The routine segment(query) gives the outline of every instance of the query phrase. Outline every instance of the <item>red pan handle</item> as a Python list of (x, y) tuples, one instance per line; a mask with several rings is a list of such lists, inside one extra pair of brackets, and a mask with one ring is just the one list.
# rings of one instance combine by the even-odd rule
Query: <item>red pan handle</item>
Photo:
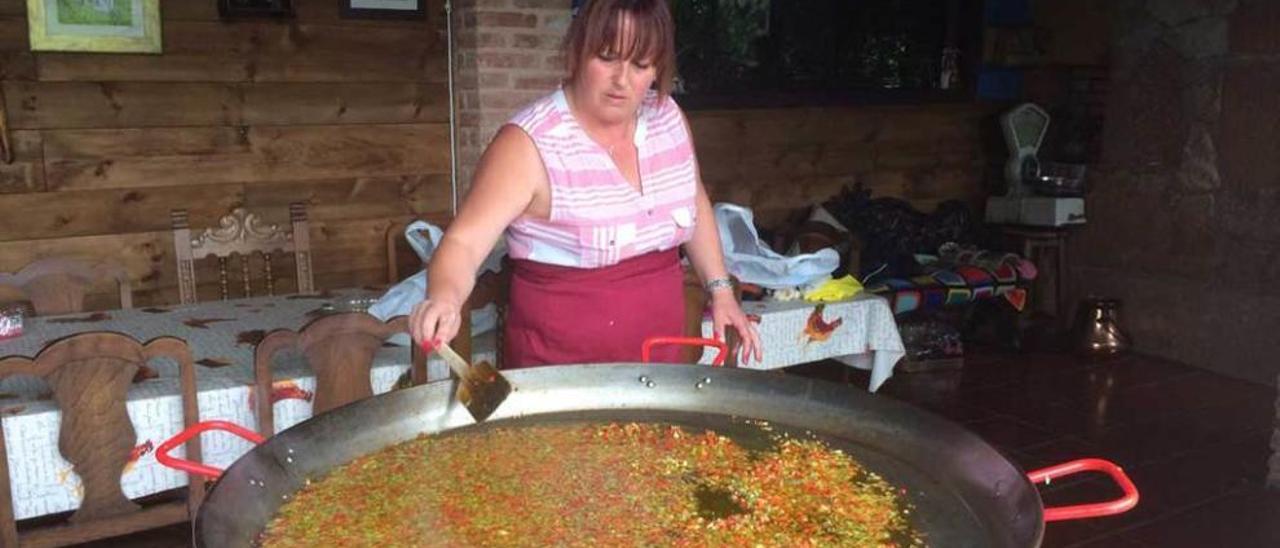
[(723, 366), (727, 355), (728, 348), (725, 342), (715, 339), (691, 337), (652, 337), (645, 340), (642, 347), (642, 362), (646, 363), (650, 363), (651, 348), (656, 345), (665, 344), (671, 344), (697, 346), (709, 346), (714, 347), (719, 351), (713, 361), (712, 366)]
[(155, 453), (156, 460), (162, 465), (179, 470), (197, 474), (216, 479), (222, 474), (222, 470), (200, 463), (171, 456), (170, 452), (201, 433), (210, 430), (220, 430), (230, 432), (255, 444), (259, 444), (265, 441), (264, 437), (253, 431), (234, 423), (221, 420), (211, 420), (197, 423), (160, 444)]
[(1047, 482), (1051, 480), (1088, 471), (1102, 472), (1111, 477), (1125, 494), (1119, 498), (1106, 502), (1047, 508), (1043, 511), (1045, 522), (1094, 518), (1123, 513), (1135, 507), (1139, 500), (1139, 493), (1136, 486), (1118, 465), (1106, 460), (1095, 458), (1084, 458), (1044, 468), (1030, 472), (1027, 477), (1034, 483)]

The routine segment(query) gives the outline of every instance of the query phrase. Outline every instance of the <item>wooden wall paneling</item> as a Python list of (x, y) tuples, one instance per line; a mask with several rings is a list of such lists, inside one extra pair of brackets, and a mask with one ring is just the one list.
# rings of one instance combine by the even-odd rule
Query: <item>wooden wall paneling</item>
[(252, 152), (246, 132), (239, 127), (184, 127), (180, 128), (138, 128), (71, 130), (45, 130), (44, 153), (51, 159), (106, 159), (128, 156), (209, 156), (244, 154)]
[(29, 50), (28, 35), (28, 30), (25, 17), (0, 15), (0, 81), (7, 80), (33, 80), (36, 76), (36, 66), (34, 57)]
[(0, 15), (0, 52), (29, 52), (28, 29), (25, 17)]
[[(168, 230), (169, 210), (179, 206), (186, 207), (195, 226), (208, 226), (238, 205), (265, 211), (284, 210), (291, 201), (305, 200), (311, 220), (322, 221), (385, 218), (407, 215), (437, 215), (449, 213), (451, 193), (447, 174), (414, 176), (304, 181), (269, 184), (185, 185), (181, 186), (68, 191), (52, 195), (41, 193), (0, 194), (0, 211), (9, 212), (0, 216), (0, 241), (70, 237)], [(272, 222), (286, 222), (288, 217), (282, 214)]]
[[(39, 65), (39, 75), (41, 81), (208, 82), (238, 82), (251, 80), (254, 69), (253, 53), (262, 34), (261, 24), (228, 24), (215, 21), (208, 22), (162, 21), (162, 55), (83, 53), (61, 53), (57, 55), (42, 55)], [(161, 13), (169, 13), (167, 2)], [(207, 3), (216, 8), (216, 0)]]
[(423, 216), (449, 214), (451, 207), (451, 189), (447, 173), (396, 177), (379, 177), (265, 185), (246, 185), (243, 200), (252, 207), (260, 207), (287, 204), (290, 199), (302, 199), (307, 202), (309, 219), (318, 222), (365, 219), (385, 219), (408, 215)]
[(0, 51), (0, 81), (12, 80), (17, 81), (33, 80), (36, 76), (35, 58), (30, 53), (23, 51)]
[[(0, 271), (14, 271), (40, 258), (56, 256), (78, 256), (88, 258), (112, 258), (125, 269), (130, 280), (134, 281), (136, 307), (142, 302), (137, 296), (155, 286), (170, 254), (171, 240), (166, 233), (150, 232), (146, 233), (102, 235), (74, 238), (27, 240), (0, 242)], [(118, 306), (118, 292), (115, 282), (103, 282), (90, 289), (86, 296), (86, 308), (95, 308), (102, 302), (113, 308)], [(169, 271), (174, 270), (172, 266), (168, 266)]]
[[(443, 0), (431, 0), (426, 20), (363, 20), (342, 18), (337, 2), (300, 1), (296, 18), (289, 21), (221, 21), (212, 0), (166, 0), (162, 9), (164, 54), (153, 56), (77, 53), (30, 53), (27, 43), (26, 0), (0, 0), (0, 82), (18, 150), (17, 161), (0, 169), (0, 266), (22, 264), (36, 257), (60, 254), (119, 256), (135, 281), (137, 306), (163, 305), (177, 298), (168, 210), (186, 206), (195, 224), (209, 224), (237, 205), (282, 212), (290, 201), (306, 201), (313, 226), (316, 278), (322, 288), (384, 282), (384, 233), (389, 219), (410, 216), (447, 221), (451, 200)], [(110, 288), (102, 288), (104, 307), (116, 300)]]
[(29, 35), (27, 21), (25, 14), (17, 15), (12, 15), (0, 13), (0, 51), (22, 51), (29, 50)]
[(196, 0), (165, 0), (161, 9), (162, 27), (180, 21), (218, 21), (219, 17), (216, 1)]
[[(38, 258), (57, 255), (74, 255), (88, 257), (115, 257), (125, 268), (134, 284), (134, 307), (142, 307), (177, 303), (177, 279), (170, 231), (162, 231), (55, 239), (0, 242), (0, 270), (14, 270)], [(384, 286), (386, 277), (385, 233), (391, 221), (385, 219), (362, 219), (358, 220), (310, 223), (316, 287), (320, 290), (352, 286)], [(204, 282), (196, 290), (203, 300), (220, 298), (216, 261), (207, 260), (196, 263), (196, 279)], [(94, 287), (86, 294), (86, 308), (114, 308), (119, 296), (115, 285), (105, 283)], [(278, 293), (291, 292), (296, 286), (291, 258), (279, 256), (273, 258), (273, 269), (281, 275), (277, 279)], [(260, 266), (251, 260), (251, 267)]]
[(247, 125), (301, 125), (448, 122), (447, 86), (439, 83), (407, 82), (337, 82), (307, 82), (303, 83), (260, 83), (243, 85), (243, 123)]
[[(21, 193), (41, 191), (45, 190), (42, 148), (42, 134), (37, 131), (9, 131), (9, 142), (13, 148), (13, 162), (6, 164), (0, 161), (0, 203), (3, 203), (3, 195), (10, 193)], [(0, 219), (0, 225), (5, 222)], [(0, 239), (5, 237), (0, 234)]]
[(18, 16), (25, 17), (26, 13), (26, 0), (0, 0), (0, 16)]
[(126, 128), (168, 126), (215, 126), (238, 125), (241, 119), (238, 91), (234, 86), (218, 83), (150, 82), (20, 82), (3, 82), (10, 123), (14, 129), (57, 129)]
[[(344, 26), (357, 27), (420, 26), (424, 24), (424, 19), (373, 19), (345, 18), (341, 14), (338, 6), (323, 1), (317, 2), (305, 2), (295, 2), (295, 13), (297, 21), (307, 23), (339, 24)], [(427, 7), (426, 12), (425, 24), (434, 29), (444, 30), (444, 0), (426, 0)]]
[[(194, 184), (254, 182), (444, 173), (449, 171), (448, 124), (390, 124), (349, 126), (274, 126), (246, 128), (242, 133), (236, 128), (193, 128), (192, 142), (213, 144), (218, 150), (187, 154), (187, 150), (171, 148), (155, 155), (145, 144), (173, 133), (167, 131), (154, 136), (147, 130), (128, 130), (105, 143), (100, 133), (81, 140), (83, 133), (58, 134), (58, 147), (46, 147), (47, 185), (50, 190), (171, 186), (177, 183)], [(135, 155), (106, 157), (93, 153), (99, 147), (115, 150), (133, 150)]]
[(876, 169), (920, 169), (931, 168), (937, 166), (939, 148), (936, 142), (926, 141), (915, 141), (911, 142), (879, 142), (874, 145)]
[(85, 81), (232, 82), (255, 81), (290, 82), (421, 82), (444, 83), (447, 79), (447, 61), (442, 53), (444, 46), (438, 32), (422, 24), (364, 27), (346, 25), (276, 24), (268, 21), (227, 23), (215, 22), (174, 21), (162, 23), (164, 54), (152, 56), (76, 53), (43, 56), (39, 65), (40, 79), (46, 81)]
[(255, 69), (253, 81), (362, 81), (385, 82), (421, 81), (444, 82), (448, 75), (439, 69), (447, 64), (439, 37), (424, 25), (409, 27), (379, 27), (356, 32), (347, 26), (298, 24), (260, 27), (263, 32), (260, 45), (254, 52)]
[[(792, 210), (823, 201), (854, 182), (861, 182), (877, 196), (894, 196), (930, 208), (945, 199), (960, 198), (980, 206), (985, 174), (981, 134), (992, 109), (980, 104), (933, 105), (696, 111), (689, 115), (705, 183), (713, 199), (753, 206), (757, 222), (765, 227), (784, 220)], [(777, 193), (777, 188), (787, 188), (789, 192)]]
[(448, 122), (447, 87), (436, 83), (346, 83), (240, 84), (173, 82), (6, 82), (5, 91), (11, 127), (18, 129), (69, 129), (267, 125), (307, 124), (312, 125), (428, 122)]
[(867, 172), (873, 169), (875, 156), (873, 148), (866, 143), (843, 143), (834, 141), (822, 145), (820, 154), (815, 166), (815, 172), (826, 175), (853, 175)]

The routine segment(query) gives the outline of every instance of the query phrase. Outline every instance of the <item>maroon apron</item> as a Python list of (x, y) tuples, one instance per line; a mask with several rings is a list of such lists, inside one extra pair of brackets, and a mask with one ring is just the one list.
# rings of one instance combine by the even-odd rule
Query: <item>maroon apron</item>
[[(508, 309), (504, 334), (504, 367), (514, 368), (544, 365), (640, 361), (642, 345), (647, 338), (658, 336), (682, 336), (684, 329), (683, 276), (677, 249), (672, 249), (631, 258), (610, 266), (598, 268), (565, 267), (526, 260), (513, 260)], [(681, 361), (681, 348), (673, 345), (654, 346), (650, 361), (677, 363)]]

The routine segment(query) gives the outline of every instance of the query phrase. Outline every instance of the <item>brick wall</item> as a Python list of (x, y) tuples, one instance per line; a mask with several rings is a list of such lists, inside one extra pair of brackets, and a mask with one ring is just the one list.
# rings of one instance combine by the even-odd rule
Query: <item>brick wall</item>
[(560, 44), (570, 21), (570, 2), (566, 0), (459, 0), (455, 3), (456, 69), (455, 92), (458, 103), (458, 190), (463, 193), (469, 186), (475, 165), (484, 149), (498, 129), (516, 109), (557, 86), (564, 70), (559, 54)]

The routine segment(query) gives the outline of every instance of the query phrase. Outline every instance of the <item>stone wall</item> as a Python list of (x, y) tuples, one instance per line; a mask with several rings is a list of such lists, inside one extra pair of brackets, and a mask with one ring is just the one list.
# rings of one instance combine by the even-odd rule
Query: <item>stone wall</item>
[[(1271, 440), (1272, 455), (1270, 459), (1269, 465), (1268, 486), (1275, 489), (1280, 489), (1280, 394), (1278, 394), (1276, 402), (1276, 415), (1273, 434)], [(1280, 386), (1280, 378), (1277, 378), (1277, 385)]]
[(1111, 91), (1107, 104), (1102, 161), (1093, 172), (1088, 207), (1089, 223), (1071, 241), (1076, 289), (1123, 298), (1122, 323), (1134, 335), (1137, 349), (1261, 383), (1275, 381), (1276, 329), (1280, 317), (1280, 211), (1280, 2), (1269, 0), (1124, 0), (1113, 4)]

